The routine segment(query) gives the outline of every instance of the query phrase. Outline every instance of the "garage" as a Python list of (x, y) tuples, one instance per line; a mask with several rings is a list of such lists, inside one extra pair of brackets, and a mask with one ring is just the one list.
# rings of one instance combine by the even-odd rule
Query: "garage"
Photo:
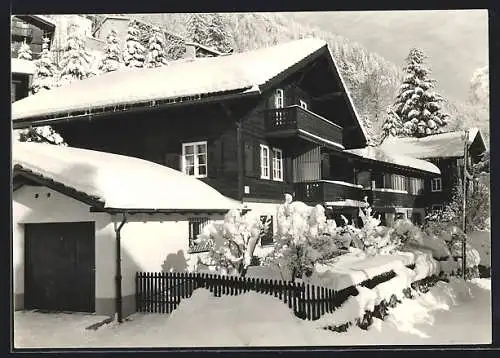
[(66, 222), (62, 223), (25, 224), (25, 308), (55, 311), (95, 312), (95, 296), (94, 292), (95, 272), (95, 222)]

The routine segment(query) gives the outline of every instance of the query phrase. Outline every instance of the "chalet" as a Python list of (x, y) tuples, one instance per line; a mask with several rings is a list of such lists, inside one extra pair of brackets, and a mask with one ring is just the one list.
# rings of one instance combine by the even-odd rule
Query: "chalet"
[(34, 72), (34, 66), (33, 61), (17, 58), (19, 49), (22, 43), (26, 42), (29, 46), (32, 52), (32, 58), (35, 59), (39, 58), (42, 49), (43, 37), (47, 37), (52, 41), (54, 38), (55, 25), (53, 21), (41, 15), (17, 15), (11, 17), (11, 71), (12, 75), (11, 86), (11, 102), (28, 96), (30, 86)]
[(116, 312), (125, 316), (135, 311), (135, 276), (138, 271), (155, 272), (172, 269), (178, 272), (191, 269), (196, 265), (196, 254), (190, 255), (190, 243), (196, 233), (192, 227), (200, 224), (202, 218), (209, 220), (221, 220), (228, 209), (241, 207), (241, 203), (222, 195), (208, 185), (171, 168), (136, 158), (76, 148), (38, 143), (13, 142), (13, 284), (15, 309), (36, 309), (92, 312), (112, 315)]
[[(292, 193), (296, 199), (311, 204), (323, 204), (329, 209), (328, 213), (338, 219), (340, 214), (353, 218), (364, 204), (365, 196), (388, 225), (398, 214), (420, 222), (424, 216), (426, 185), (432, 176), (440, 175), (439, 169), (430, 162), (367, 146), (366, 133), (360, 122), (351, 98), (326, 42), (316, 39), (303, 39), (266, 48), (223, 56), (174, 62), (168, 66), (152, 69), (130, 69), (108, 73), (26, 98), (12, 105), (13, 128), (23, 128), (50, 125), (72, 146), (137, 157), (177, 169), (208, 184), (223, 194), (241, 202), (248, 208), (273, 221), (275, 227), (276, 203), (283, 203), (284, 193)], [(272, 234), (260, 244), (272, 244)]]
[[(465, 142), (466, 138), (465, 131), (454, 131), (445, 133), (432, 135), (421, 138), (401, 138), (389, 137), (382, 143), (381, 148), (389, 152), (394, 151), (402, 154), (429, 161), (435, 164), (441, 170), (441, 175), (431, 178), (426, 185), (429, 188), (427, 198), (427, 203), (426, 207), (436, 210), (442, 209), (443, 205), (450, 201), (453, 194), (453, 190), (461, 178), (464, 178), (464, 166)], [(467, 131), (468, 135), (467, 142), (467, 166), (469, 174), (472, 165), (479, 162), (486, 149), (485, 142), (481, 133), (477, 128), (469, 128)]]

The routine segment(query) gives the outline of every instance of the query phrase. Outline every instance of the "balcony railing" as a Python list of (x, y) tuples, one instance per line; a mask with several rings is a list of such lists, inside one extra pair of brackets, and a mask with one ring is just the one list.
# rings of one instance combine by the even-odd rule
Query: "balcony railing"
[(340, 181), (320, 180), (319, 181), (311, 182), (297, 183), (294, 185), (295, 193), (295, 200), (316, 204), (318, 203), (339, 202), (347, 200), (363, 201), (364, 195), (362, 187), (353, 184)]
[(312, 138), (316, 137), (342, 145), (342, 128), (321, 116), (314, 113), (297, 105), (287, 107), (274, 109), (266, 111), (265, 122), (266, 135), (269, 137), (290, 137), (300, 135), (308, 136)]
[(384, 189), (377, 188), (373, 189), (366, 189), (365, 194), (368, 198), (369, 203), (375, 208), (401, 207), (405, 208), (420, 207), (425, 207), (425, 201), (426, 197), (423, 195), (413, 195), (405, 191), (396, 190), (390, 189)]

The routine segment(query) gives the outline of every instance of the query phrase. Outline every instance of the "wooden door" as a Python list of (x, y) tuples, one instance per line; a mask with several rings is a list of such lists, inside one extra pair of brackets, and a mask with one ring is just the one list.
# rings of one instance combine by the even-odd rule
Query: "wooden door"
[(66, 223), (25, 224), (25, 309), (39, 309), (61, 311), (94, 312), (95, 306), (95, 226), (93, 222), (70, 222)]

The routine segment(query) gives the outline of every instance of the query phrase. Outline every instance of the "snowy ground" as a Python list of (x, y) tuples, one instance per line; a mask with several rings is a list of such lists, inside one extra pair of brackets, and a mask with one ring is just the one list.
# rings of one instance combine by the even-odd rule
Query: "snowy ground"
[(14, 340), (16, 348), (41, 347), (62, 348), (87, 347), (198, 347), (221, 346), (338, 346), (360, 345), (479, 344), (491, 343), (491, 304), (489, 279), (481, 279), (466, 284), (457, 279), (448, 284), (440, 282), (429, 291), (413, 300), (404, 299), (402, 303), (392, 310), (385, 321), (376, 320), (367, 332), (353, 326), (345, 333), (335, 333), (316, 328), (315, 323), (297, 319), (285, 305), (273, 297), (251, 293), (232, 297), (214, 298), (204, 289), (196, 290), (191, 298), (183, 301), (176, 311), (169, 316), (152, 314), (136, 314), (120, 326), (114, 323), (104, 326), (96, 331), (84, 330), (88, 326), (104, 318), (91, 315), (65, 314), (47, 314), (31, 312), (16, 312), (14, 319)]
[(467, 234), (468, 238), (468, 242), (479, 252), (480, 258), (480, 263), (483, 265), (488, 267), (491, 266), (491, 233), (488, 231), (476, 231)]

